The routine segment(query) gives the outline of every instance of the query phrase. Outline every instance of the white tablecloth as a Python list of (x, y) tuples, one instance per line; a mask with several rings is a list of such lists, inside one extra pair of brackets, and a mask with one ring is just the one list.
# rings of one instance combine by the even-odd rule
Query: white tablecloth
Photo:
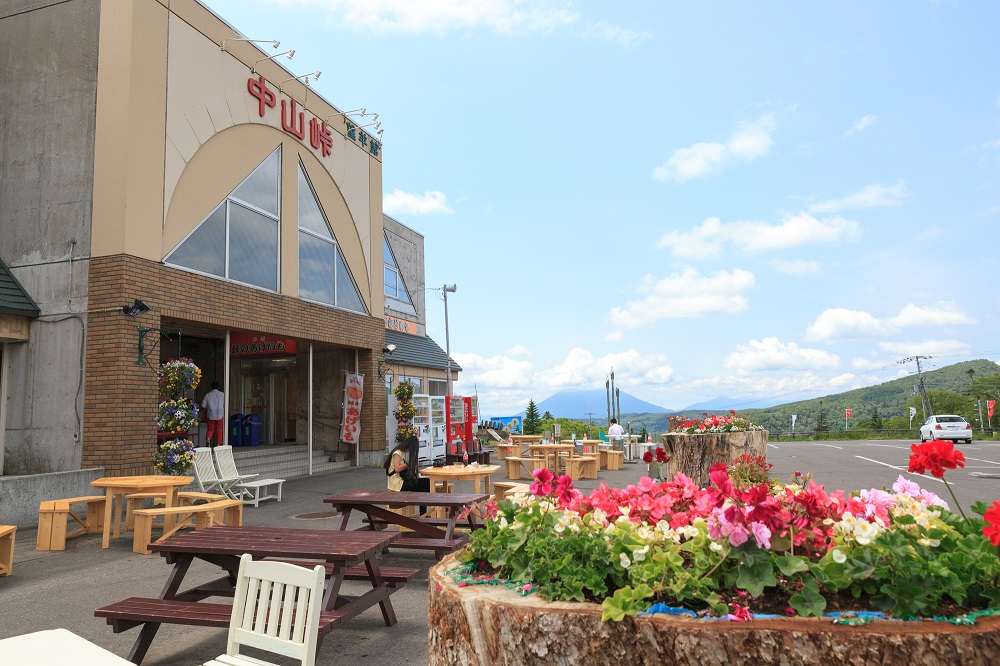
[(0, 640), (0, 662), (5, 666), (133, 666), (129, 661), (110, 652), (65, 629), (61, 628), (41, 631)]

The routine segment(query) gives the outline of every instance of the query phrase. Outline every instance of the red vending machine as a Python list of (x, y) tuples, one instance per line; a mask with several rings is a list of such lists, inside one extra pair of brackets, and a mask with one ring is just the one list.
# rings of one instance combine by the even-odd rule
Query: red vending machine
[(479, 446), (477, 437), (478, 423), (478, 406), (476, 398), (459, 396), (446, 396), (446, 433), (447, 449), (449, 462), (460, 462), (463, 457), (463, 452), (467, 452), (470, 458), (475, 460), (479, 452)]

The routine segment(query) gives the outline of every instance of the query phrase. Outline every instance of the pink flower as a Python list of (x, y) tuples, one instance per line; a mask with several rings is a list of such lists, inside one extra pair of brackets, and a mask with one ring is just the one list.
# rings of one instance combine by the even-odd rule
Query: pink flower
[(532, 475), (537, 481), (529, 485), (529, 492), (534, 495), (539, 496), (548, 495), (552, 493), (551, 481), (553, 480), (554, 476), (550, 470), (546, 468), (532, 470)]
[(770, 542), (771, 532), (765, 524), (760, 522), (752, 522), (750, 526), (751, 531), (753, 534), (758, 547), (759, 548), (770, 549)]
[(733, 611), (727, 615), (727, 618), (732, 621), (744, 622), (751, 621), (752, 617), (747, 607), (736, 604), (728, 604)]

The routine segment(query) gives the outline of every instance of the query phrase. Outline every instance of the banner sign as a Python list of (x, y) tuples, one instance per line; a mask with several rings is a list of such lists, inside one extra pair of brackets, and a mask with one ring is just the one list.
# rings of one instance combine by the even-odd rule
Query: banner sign
[(491, 417), (489, 420), (490, 427), (499, 430), (508, 430), (510, 434), (522, 434), (522, 420), (520, 416), (510, 416), (506, 417)]
[(992, 418), (994, 414), (994, 410), (996, 402), (991, 400), (989, 400), (988, 402), (987, 400), (988, 414), (988, 418)]
[(347, 443), (358, 444), (360, 435), (360, 419), (363, 394), (363, 383), (364, 379), (362, 375), (347, 373), (343, 404), (343, 413), (340, 440)]
[(232, 332), (230, 336), (230, 356), (251, 356), (262, 355), (293, 354), (297, 352), (296, 340), (272, 335), (250, 333)]
[(846, 418), (850, 418), (850, 417), (852, 413), (852, 409), (847, 409), (845, 410), (846, 414)]

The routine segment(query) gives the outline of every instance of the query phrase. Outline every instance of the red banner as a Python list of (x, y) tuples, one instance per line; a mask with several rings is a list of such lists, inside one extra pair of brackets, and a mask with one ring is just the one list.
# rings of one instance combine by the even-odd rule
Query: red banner
[(987, 401), (988, 413), (988, 418), (992, 418), (994, 414), (995, 401)]
[(340, 437), (341, 441), (354, 444), (358, 443), (360, 434), (360, 419), (363, 394), (363, 383), (364, 379), (362, 375), (347, 373), (344, 393), (342, 425)]
[(852, 409), (846, 409), (846, 418), (850, 418), (850, 417), (852, 413)]

